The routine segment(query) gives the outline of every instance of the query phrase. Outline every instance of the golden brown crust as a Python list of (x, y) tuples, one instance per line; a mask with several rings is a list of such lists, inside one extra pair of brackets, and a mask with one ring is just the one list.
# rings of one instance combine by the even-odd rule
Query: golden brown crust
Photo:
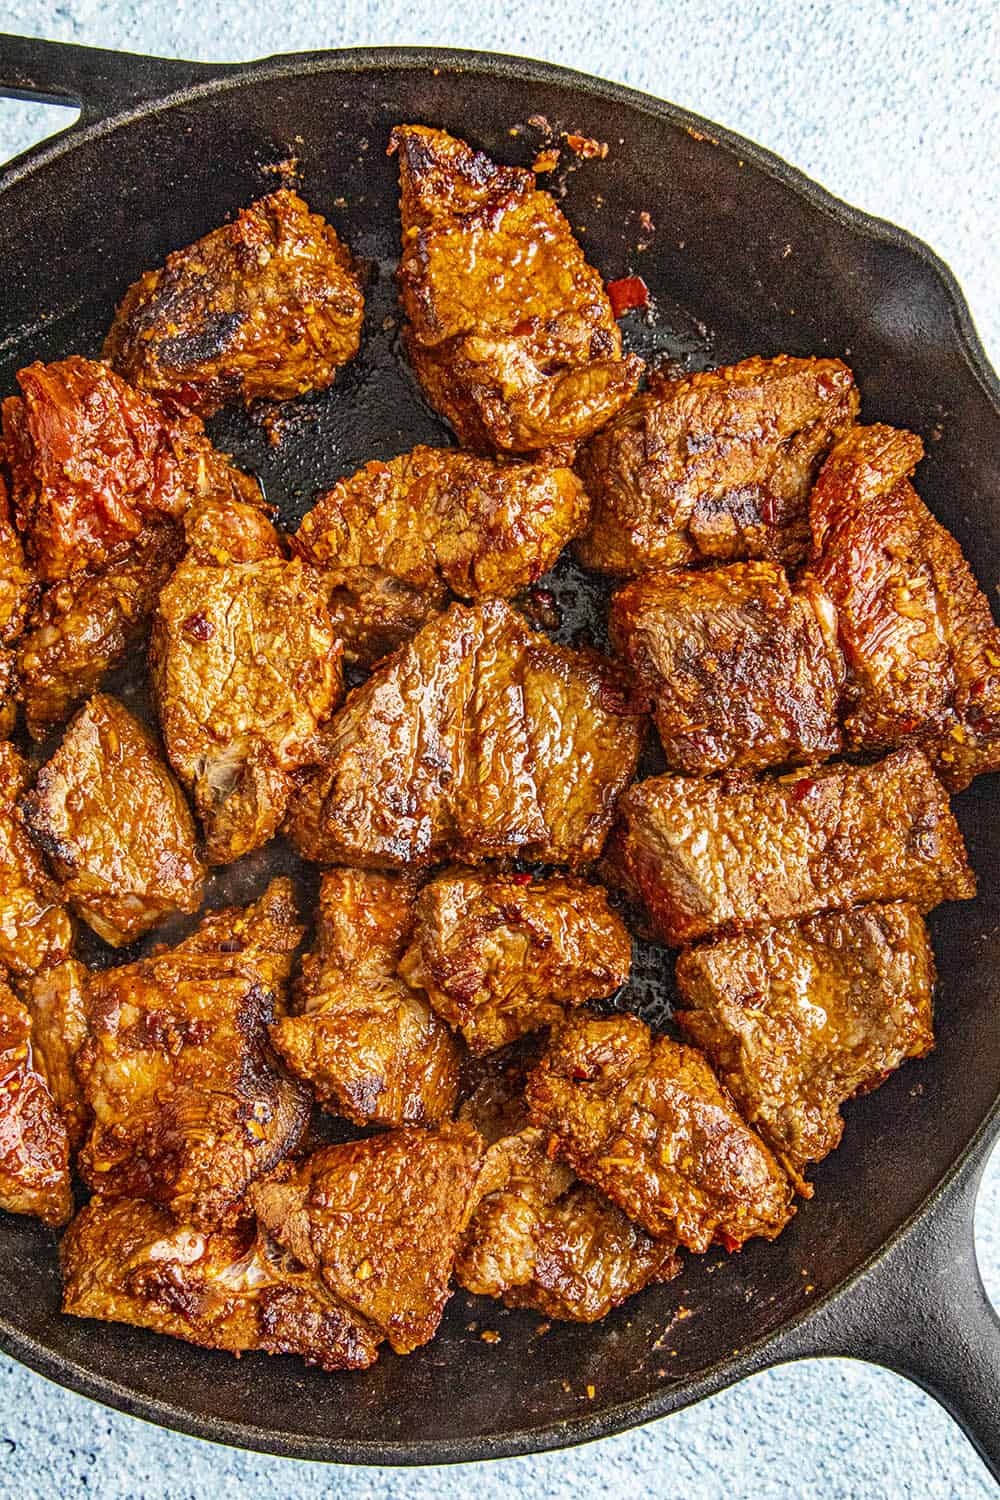
[(653, 778), (632, 787), (620, 803), (620, 820), (604, 866), (604, 876), (646, 906), (658, 935), (674, 947), (710, 936), (869, 901), (911, 900), (923, 914), (944, 900), (971, 899), (976, 883), (946, 794), (923, 753), (907, 748), (871, 766), (823, 765), (782, 777), (735, 783), (668, 776)]
[(472, 608), (456, 605), (432, 621), (351, 694), (325, 736), (323, 768), (291, 804), (290, 833), (305, 857), (322, 862), (381, 867), (427, 866), (450, 856), (471, 863), (515, 853), (540, 862), (584, 864), (599, 854), (619, 795), (634, 773), (644, 722), (626, 701), (617, 672), (603, 657), (560, 647), (529, 629), (509, 606), (497, 599)]
[(0, 976), (0, 1208), (10, 1212), (37, 1216), (52, 1227), (66, 1223), (72, 1212), (68, 1142), (65, 1126), (46, 1082), (36, 1065), (32, 1049), (31, 1022), (27, 1009), (15, 997), (4, 979)]
[(399, 153), (403, 242), (398, 276), (407, 325), (403, 335), (417, 374), (434, 406), (450, 421), (465, 447), (525, 452), (583, 438), (605, 423), (633, 395), (644, 366), (636, 356), (622, 357), (620, 334), (599, 273), (588, 265), (569, 225), (549, 194), (539, 191), (532, 172), (499, 165), (442, 131), (403, 124), (392, 132), (390, 150)]
[(229, 401), (283, 400), (333, 384), (337, 369), (354, 356), (359, 345), (364, 306), (360, 281), (350, 255), (332, 227), (291, 190), (282, 189), (242, 209), (234, 221), (213, 230), (193, 244), (169, 255), (164, 268), (146, 273), (127, 291), (105, 343), (104, 355), (127, 380), (161, 398), (207, 417)]
[(305, 956), (292, 1014), (282, 1018), (270, 1029), (273, 1045), (292, 1072), (310, 1084), (321, 1104), (361, 1125), (430, 1124), (451, 1116), (457, 1099), (461, 1054), (446, 1025), (433, 1013), (425, 997), (396, 975), (396, 967), (412, 930), (417, 882), (413, 877), (343, 869), (326, 872), (321, 885), (315, 947)]
[(194, 913), (202, 902), (205, 870), (196, 853), (194, 823), (180, 788), (161, 758), (151, 734), (114, 698), (98, 693), (75, 715), (57, 751), (38, 773), (35, 789), (21, 800), (21, 809), (32, 838), (47, 857), (72, 908), (107, 942), (116, 947), (129, 943), (172, 912)]
[(760, 934), (731, 937), (685, 951), (678, 959), (676, 977), (684, 1009), (676, 1016), (685, 1033), (706, 1054), (746, 1121), (762, 1134), (806, 1197), (813, 1192), (801, 1175), (810, 1162), (819, 1161), (838, 1145), (844, 1128), (839, 1106), (857, 1093), (878, 1085), (906, 1059), (924, 1056), (933, 1046), (932, 1009), (934, 962), (925, 925), (915, 907), (902, 903), (870, 906), (777, 924)]
[(28, 768), (11, 744), (0, 741), (0, 965), (18, 977), (26, 977), (68, 956), (73, 940), (72, 922), (62, 902), (61, 894), (27, 832), (19, 803), (28, 786)]
[(474, 1056), (498, 1049), (527, 1033), (559, 1022), (568, 1007), (611, 995), (627, 980), (631, 964), (631, 939), (621, 919), (610, 910), (604, 890), (574, 878), (533, 879), (521, 875), (457, 870), (430, 880), (417, 898), (415, 926), (398, 971), (415, 988), (425, 991), (436, 1012), (463, 1035)]
[(71, 1149), (76, 1151), (83, 1139), (91, 1117), (76, 1074), (75, 1058), (87, 1035), (86, 990), (88, 971), (79, 960), (68, 958), (22, 981), (22, 995), (31, 1020), (31, 1042), (37, 1068), (44, 1079), (63, 1120)]
[[(37, 598), (39, 586), (33, 571), (26, 563), (22, 542), (11, 520), (7, 484), (0, 470), (0, 646), (8, 645), (20, 635)], [(0, 465), (4, 458), (4, 447), (0, 441)]]
[(837, 435), (845, 431), (857, 413), (859, 401), (850, 371), (837, 359), (795, 359), (783, 354), (771, 360), (754, 357), (735, 365), (671, 380), (651, 378), (650, 391), (637, 397), (579, 456), (578, 468), (593, 502), (592, 525), (575, 546), (586, 567), (630, 577), (654, 567), (672, 568), (758, 557), (778, 559), (790, 565), (801, 561), (808, 548), (808, 496), (821, 460)]

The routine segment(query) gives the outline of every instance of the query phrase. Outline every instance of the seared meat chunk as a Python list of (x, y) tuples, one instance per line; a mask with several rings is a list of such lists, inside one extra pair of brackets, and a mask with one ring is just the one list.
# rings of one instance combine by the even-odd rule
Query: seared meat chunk
[(554, 198), (538, 189), (533, 172), (498, 164), (442, 131), (407, 125), (393, 130), (390, 148), (399, 152), (403, 244), (398, 276), (407, 323), (404, 335), (411, 361), (429, 399), (454, 428), (464, 447), (525, 452), (586, 437), (614, 415), (634, 392), (644, 366), (636, 356), (621, 357), (621, 337), (599, 273), (590, 266)]
[(604, 876), (646, 906), (657, 934), (674, 947), (709, 936), (868, 901), (909, 900), (924, 914), (943, 901), (972, 898), (976, 883), (946, 794), (923, 753), (907, 748), (865, 768), (842, 765), (808, 768), (803, 773), (736, 784), (669, 776), (653, 778), (632, 787), (622, 800), (620, 823), (605, 862)]
[(108, 943), (117, 947), (130, 942), (171, 912), (194, 913), (201, 904), (205, 871), (196, 853), (194, 823), (180, 788), (161, 758), (151, 735), (116, 699), (98, 693), (76, 714), (55, 754), (38, 773), (35, 790), (22, 798), (21, 807), (30, 834), (48, 858), (73, 909)]
[(103, 571), (80, 573), (48, 587), (17, 650), (17, 664), (29, 731), (35, 739), (43, 739), (53, 727), (67, 720), (75, 707), (97, 689), (108, 672), (121, 665), (129, 651), (142, 645), (160, 592), (181, 555), (183, 546), (180, 529), (173, 523), (148, 528)]
[(16, 723), (19, 686), (17, 681), (16, 660), (14, 653), (0, 646), (0, 739), (6, 739), (13, 732)]
[[(9, 644), (21, 634), (36, 599), (39, 587), (33, 572), (27, 565), (21, 540), (11, 520), (7, 489), (2, 472), (0, 472), (0, 646)], [(3, 460), (3, 448), (0, 444), (0, 464)]]
[(191, 793), (204, 827), (208, 862), (225, 863), (269, 841), (285, 814), (295, 771), (317, 760), (316, 730), (338, 704), (342, 693), (341, 652), (318, 575), (305, 562), (282, 558), (275, 534), (275, 555), (260, 555), (268, 539), (257, 521), (243, 550), (257, 555), (250, 561), (226, 561), (238, 544), (229, 530), (224, 529), (220, 562), (209, 561), (201, 521), (194, 520), (193, 546), (160, 596), (153, 629), (150, 664), (164, 740), (172, 766)]
[(138, 387), (207, 416), (228, 402), (261, 398), (280, 401), (333, 384), (337, 369), (354, 356), (359, 344), (365, 301), (351, 256), (331, 226), (293, 191), (282, 189), (242, 209), (234, 221), (218, 227), (193, 244), (169, 255), (164, 268), (145, 273), (126, 293), (103, 349), (116, 370)]
[(419, 894), (414, 932), (398, 971), (413, 987), (424, 990), (437, 1013), (462, 1034), (474, 1054), (480, 1055), (561, 1020), (567, 1007), (613, 994), (628, 978), (631, 962), (631, 939), (621, 919), (610, 909), (603, 889), (571, 878), (530, 879), (522, 875), (455, 870), (432, 880)]
[(611, 638), (650, 697), (666, 760), (672, 769), (698, 776), (733, 767), (757, 768), (822, 759), (837, 753), (841, 743), (836, 711), (844, 670), (833, 623), (810, 589), (793, 594), (780, 564), (749, 562), (698, 572), (651, 572), (632, 582), (614, 597), (611, 613)]
[(876, 424), (852, 429), (830, 454), (814, 489), (811, 507), (813, 534), (812, 578), (834, 607), (849, 671), (844, 730), (850, 749), (886, 749), (911, 741), (921, 744), (950, 790), (959, 791), (980, 772), (1000, 768), (1000, 632), (955, 538), (933, 516), (907, 479), (924, 451), (918, 436)]
[(17, 373), (22, 396), (9, 398), (2, 403), (2, 428), (10, 467), (15, 513), (40, 579), (60, 580), (86, 568), (99, 569), (111, 561), (151, 523), (181, 516), (197, 498), (218, 493), (236, 495), (252, 503), (259, 499), (259, 486), (212, 447), (197, 417), (169, 419), (155, 401), (129, 386), (104, 364), (73, 356), (47, 366), (37, 362)]
[(388, 462), (373, 462), (323, 495), (304, 518), (293, 542), (299, 553), (321, 570), (331, 591), (331, 608), (349, 658), (370, 664), (405, 641), (446, 601), (449, 591), (465, 599), (514, 595), (538, 579), (555, 561), (565, 544), (584, 524), (588, 506), (580, 484), (570, 469), (531, 464), (501, 464), (456, 450), (421, 447)]
[(22, 981), (22, 994), (31, 1022), (31, 1044), (38, 1070), (43, 1076), (64, 1123), (71, 1149), (76, 1150), (84, 1139), (90, 1116), (75, 1070), (75, 1058), (87, 1035), (86, 990), (88, 971), (77, 959), (68, 958)]
[(0, 1208), (9, 1212), (36, 1216), (54, 1227), (67, 1222), (72, 1212), (68, 1142), (65, 1126), (46, 1081), (36, 1065), (32, 1049), (31, 1021), (28, 1012), (0, 975)]
[(653, 569), (758, 557), (778, 559), (790, 565), (801, 561), (808, 548), (808, 496), (822, 459), (836, 437), (847, 430), (860, 405), (851, 373), (839, 360), (782, 356), (770, 360), (754, 357), (732, 366), (670, 380), (652, 378), (649, 391), (637, 397), (610, 426), (593, 438), (580, 455), (578, 467), (593, 504), (591, 527), (576, 544), (583, 565), (623, 577)]
[(378, 1338), (364, 1323), (340, 1307), (313, 1273), (288, 1267), (287, 1258), (251, 1218), (208, 1232), (175, 1220), (163, 1209), (139, 1200), (94, 1198), (77, 1216), (59, 1246), (64, 1280), (63, 1311), (75, 1316), (121, 1322), (155, 1330), (204, 1347), (238, 1353), (249, 1350), (297, 1354), (327, 1370), (364, 1369), (375, 1360)]
[(67, 957), (73, 940), (72, 922), (62, 903), (61, 894), (28, 835), (19, 803), (28, 786), (28, 767), (10, 744), (0, 742), (0, 966), (23, 978)]
[(292, 1015), (281, 1018), (271, 1029), (272, 1043), (291, 1071), (312, 1086), (320, 1103), (360, 1125), (430, 1124), (452, 1115), (458, 1093), (460, 1052), (446, 1025), (432, 1011), (425, 998), (394, 972), (413, 928), (417, 883), (412, 876), (393, 876), (341, 868), (325, 873), (320, 892), (316, 945), (305, 958)]
[(924, 1056), (933, 1046), (932, 1016), (933, 958), (923, 919), (912, 905), (896, 902), (819, 915), (798, 923), (782, 922), (756, 935), (744, 934), (687, 950), (677, 961), (677, 982), (685, 1009), (677, 1017), (686, 1034), (707, 1056), (747, 1122), (762, 1134), (806, 1197), (813, 1191), (801, 1176), (809, 1163), (819, 1161), (838, 1145), (844, 1128), (839, 1106), (857, 1092), (872, 1089), (907, 1058)]
[(243, 913), (214, 915), (209, 930), (175, 949), (90, 976), (87, 999), (90, 1034), (77, 1055), (77, 1071), (95, 1119), (81, 1158), (81, 1171), (93, 1190), (107, 1196), (139, 1197), (162, 1205), (201, 1228), (211, 1228), (235, 1208), (252, 1179), (270, 1170), (298, 1142), (307, 1121), (310, 1103), (307, 1091), (280, 1071), (268, 1045), (267, 1028), (283, 1003), (277, 979), (285, 979), (302, 929), (296, 925), (288, 881), (274, 881), (263, 899)]
[(495, 599), (473, 608), (457, 605), (432, 621), (351, 694), (326, 735), (323, 770), (301, 791), (292, 806), (290, 830), (305, 858), (366, 866), (426, 866), (452, 856), (471, 863), (517, 853), (539, 862), (582, 864), (599, 855), (619, 796), (635, 771), (643, 723), (624, 696), (616, 670), (601, 657), (560, 647), (529, 629), (508, 605)]
[(742, 1121), (701, 1054), (664, 1036), (653, 1036), (644, 1022), (629, 1014), (599, 1019), (579, 1012), (555, 1032), (546, 1053), (527, 1078), (526, 1099), (530, 1121), (554, 1136), (559, 1151), (583, 1179), (598, 1188), (654, 1237), (673, 1235), (692, 1251), (703, 1252), (715, 1241), (736, 1249), (753, 1236), (775, 1239), (793, 1214), (791, 1185), (782, 1169), (758, 1136)]
[(478, 1171), (482, 1140), (469, 1125), (448, 1123), (433, 1131), (409, 1126), (374, 1138), (321, 1148), (302, 1162), (285, 1165), (272, 1179), (255, 1185), (251, 1194), (258, 1218), (276, 1240), (308, 1270), (317, 1274), (337, 1301), (375, 1327), (397, 1353), (408, 1353), (434, 1336), (450, 1293), (449, 1284), (459, 1239), (467, 1221)]

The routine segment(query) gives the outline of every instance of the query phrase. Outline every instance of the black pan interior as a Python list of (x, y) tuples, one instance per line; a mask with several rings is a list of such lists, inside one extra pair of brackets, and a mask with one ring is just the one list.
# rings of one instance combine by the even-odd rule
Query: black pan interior
[[(392, 270), (398, 247), (395, 163), (384, 154), (389, 127), (401, 119), (441, 125), (501, 158), (528, 163), (551, 126), (609, 142), (607, 160), (576, 163), (552, 181), (591, 258), (608, 279), (640, 271), (655, 295), (654, 315), (631, 314), (624, 324), (628, 345), (696, 368), (755, 353), (838, 354), (854, 367), (864, 397), (863, 417), (914, 427), (928, 442), (918, 486), (939, 517), (955, 531), (991, 599), (1000, 575), (1000, 414), (965, 353), (953, 303), (936, 265), (901, 237), (865, 227), (820, 195), (809, 196), (768, 160), (697, 128), (670, 108), (553, 70), (440, 57), (435, 65), (358, 55), (287, 68), (272, 65), (58, 150), (0, 196), (0, 392), (13, 389), (15, 370), (32, 359), (97, 352), (117, 299), (135, 276), (274, 186), (289, 165), (309, 203), (326, 215), (371, 269), (364, 348), (328, 394), (298, 403), (280, 448), (246, 415), (229, 412), (211, 425), (215, 440), (258, 474), (286, 524), (295, 524), (315, 491), (368, 460), (450, 437), (420, 398), (400, 354)], [(595, 1328), (553, 1324), (457, 1293), (435, 1342), (403, 1361), (388, 1354), (366, 1375), (326, 1376), (285, 1358), (245, 1357), (238, 1362), (137, 1331), (61, 1318), (51, 1236), (31, 1222), (6, 1218), (0, 1236), (0, 1314), (8, 1347), (59, 1380), (201, 1434), (310, 1457), (422, 1461), (523, 1450), (613, 1428), (684, 1403), (706, 1370), (721, 1384), (733, 1355), (801, 1313), (856, 1268), (924, 1201), (990, 1110), (1000, 1080), (1000, 1035), (995, 1020), (1000, 930), (993, 861), (1000, 842), (1000, 804), (987, 777), (957, 803), (983, 893), (976, 902), (942, 908), (931, 921), (940, 975), (936, 1052), (849, 1108), (844, 1146), (815, 1173), (816, 1193), (777, 1244), (751, 1243), (740, 1256), (691, 1258), (677, 1282), (639, 1297)], [(562, 608), (561, 638), (602, 639), (604, 591), (564, 563), (551, 581)], [(627, 1004), (659, 1023), (669, 1016), (672, 962), (663, 950), (646, 948)], [(211, 900), (253, 895), (287, 854), (279, 848), (220, 877)]]

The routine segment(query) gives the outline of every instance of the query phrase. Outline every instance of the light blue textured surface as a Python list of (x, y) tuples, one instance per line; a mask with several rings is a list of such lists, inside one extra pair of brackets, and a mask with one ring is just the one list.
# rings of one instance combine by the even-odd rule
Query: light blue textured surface
[[(283, 51), (365, 44), (435, 43), (529, 54), (623, 81), (692, 108), (762, 142), (850, 201), (914, 230), (941, 252), (961, 280), (990, 355), (1000, 363), (1000, 210), (996, 150), (1000, 127), (1000, 10), (992, 0), (835, 1), (633, 0), (627, 8), (576, 0), (513, 8), (488, 0), (451, 12), (428, 0), (286, 0), (279, 8), (229, 0), (144, 4), (135, 0), (0, 3), (0, 30), (205, 60), (241, 60)], [(995, 1493), (978, 1459), (947, 1416), (927, 1397), (897, 1377), (850, 1361), (818, 1361), (769, 1373), (662, 1423), (574, 1452), (447, 1470), (342, 1470), (256, 1457), (164, 1433), (63, 1392), (8, 1361), (0, 1360), (0, 1500), (37, 1500), (93, 1494), (104, 1500), (220, 1500), (229, 1496), (280, 1495), (285, 1500), (458, 1500), (473, 1491), (483, 1500), (533, 1500), (638, 1494), (700, 1500), (760, 1500), (808, 1494), (823, 1500), (913, 1496), (915, 1500), (975, 1500)], [(990, 1294), (1000, 1300), (1000, 1156), (988, 1171), (977, 1215), (977, 1247)], [(0, 161), (65, 123), (65, 111), (0, 101)]]

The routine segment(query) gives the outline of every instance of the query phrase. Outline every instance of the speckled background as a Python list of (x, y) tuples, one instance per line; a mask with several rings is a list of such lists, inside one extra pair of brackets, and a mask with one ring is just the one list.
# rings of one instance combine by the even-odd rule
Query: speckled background
[[(134, 0), (20, 0), (0, 4), (0, 31), (31, 33), (77, 42), (210, 60), (242, 60), (284, 51), (364, 44), (438, 43), (532, 55), (620, 80), (692, 108), (762, 142), (853, 203), (908, 227), (928, 240), (957, 272), (993, 362), (1000, 363), (1000, 193), (996, 143), (1000, 135), (1000, 9), (993, 0), (813, 0), (774, 0), (768, 5), (736, 0), (633, 0), (627, 8), (570, 0), (514, 9), (486, 0), (448, 12), (427, 0), (340, 0), (335, 4), (288, 0), (280, 7), (247, 4), (245, 0), (185, 0), (152, 4)], [(762, 1500), (807, 1494), (820, 1500), (913, 1496), (920, 1500), (984, 1497), (995, 1493), (984, 1469), (949, 1417), (928, 1397), (896, 1376), (849, 1361), (817, 1361), (773, 1371), (664, 1422), (573, 1452), (493, 1464), (410, 1471), (332, 1469), (245, 1454), (168, 1434), (70, 1395), (0, 1358), (0, 1500), (98, 1495), (103, 1500), (220, 1500), (231, 1495), (355, 1500), (458, 1500), (473, 1491), (482, 1500), (531, 1500), (635, 1494), (691, 1500)], [(1000, 1301), (1000, 1156), (986, 1174), (975, 1230), (982, 1271), (993, 1298)], [(65, 124), (66, 111), (0, 101), (0, 161)]]

